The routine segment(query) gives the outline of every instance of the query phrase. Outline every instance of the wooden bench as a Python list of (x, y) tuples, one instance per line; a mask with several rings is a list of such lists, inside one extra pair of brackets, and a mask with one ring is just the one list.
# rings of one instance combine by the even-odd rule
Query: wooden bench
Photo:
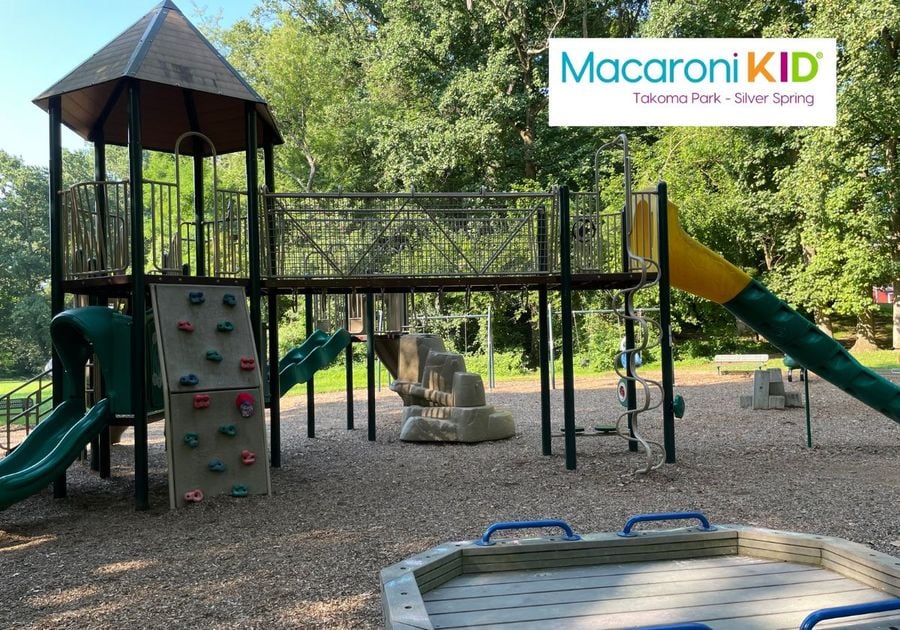
[[(715, 355), (714, 360), (717, 370), (717, 374), (732, 372), (751, 372), (760, 369), (764, 369), (769, 361), (769, 355), (765, 354), (724, 354), (720, 355)], [(751, 364), (756, 366), (752, 369), (723, 370), (723, 365), (742, 364), (746, 365)]]

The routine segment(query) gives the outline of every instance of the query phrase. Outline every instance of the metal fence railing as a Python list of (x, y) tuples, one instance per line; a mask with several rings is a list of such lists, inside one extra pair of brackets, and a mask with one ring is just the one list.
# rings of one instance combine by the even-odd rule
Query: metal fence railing
[(274, 193), (265, 195), (264, 205), (272, 213), (263, 233), (265, 256), (274, 251), (275, 266), (267, 275), (284, 278), (340, 278), (380, 276), (497, 276), (546, 273), (557, 266), (557, 217), (555, 193), (336, 193), (322, 194)]
[[(446, 277), (495, 277), (552, 274), (560, 272), (559, 195), (555, 190), (546, 192), (403, 193), (260, 193), (261, 268), (265, 277), (283, 279), (347, 279), (385, 276)], [(199, 250), (196, 237), (197, 223), (189, 204), (181, 204), (178, 186), (169, 182), (144, 181), (146, 272), (168, 275), (196, 275), (202, 262), (203, 276), (245, 278), (249, 275), (248, 195), (245, 191), (220, 189), (212, 192), (201, 224), (203, 235)], [(72, 187), (63, 193), (64, 249), (64, 278), (71, 279), (128, 273), (130, 266), (130, 207), (128, 182), (85, 182)], [(622, 272), (623, 209), (604, 207), (597, 192), (569, 192), (572, 273), (601, 274)], [(652, 207), (631, 237), (633, 251), (635, 238), (650, 239), (648, 251), (657, 251), (655, 192), (635, 193), (632, 208)], [(633, 261), (630, 271), (640, 271)]]
[(46, 370), (6, 393), (0, 396), (0, 421), (3, 427), (2, 438), (0, 445), (0, 451), (8, 452), (25, 438), (28, 434), (53, 409), (52, 382), (52, 374), (51, 370)]

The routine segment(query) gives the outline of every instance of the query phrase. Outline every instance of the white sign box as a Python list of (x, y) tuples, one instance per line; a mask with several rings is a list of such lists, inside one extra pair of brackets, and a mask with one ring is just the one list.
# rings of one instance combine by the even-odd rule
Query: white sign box
[(830, 126), (836, 124), (836, 44), (834, 39), (583, 39), (557, 38), (550, 40), (549, 113), (551, 126)]

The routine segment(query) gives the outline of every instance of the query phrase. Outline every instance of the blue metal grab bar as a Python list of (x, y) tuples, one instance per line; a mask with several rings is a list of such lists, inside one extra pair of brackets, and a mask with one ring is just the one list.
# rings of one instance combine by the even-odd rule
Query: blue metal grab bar
[(481, 546), (489, 546), (496, 543), (490, 541), (491, 535), (495, 532), (501, 530), (557, 527), (561, 528), (564, 532), (563, 540), (570, 541), (582, 540), (565, 521), (554, 519), (545, 519), (547, 520), (524, 521), (502, 522), (493, 524), (487, 528), (481, 538), (475, 544)]
[(712, 531), (716, 529), (713, 525), (712, 527), (705, 515), (699, 512), (671, 512), (667, 513), (644, 514), (633, 516), (628, 519), (622, 531), (617, 533), (618, 536), (625, 537), (633, 537), (638, 535), (632, 531), (635, 524), (642, 522), (674, 520), (698, 519), (701, 524), (697, 529), (701, 531)]

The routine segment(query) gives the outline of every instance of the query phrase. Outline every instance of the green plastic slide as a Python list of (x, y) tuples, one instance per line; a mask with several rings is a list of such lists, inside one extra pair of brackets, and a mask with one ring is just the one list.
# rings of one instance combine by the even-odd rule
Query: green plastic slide
[(351, 342), (351, 336), (345, 329), (338, 329), (334, 334), (330, 335), (320, 330), (316, 330), (300, 345), (290, 350), (279, 362), (279, 393), (282, 397), (295, 385), (306, 382), (313, 377), (314, 373), (330, 364)]
[(900, 424), (900, 387), (863, 366), (839, 344), (753, 279), (737, 296), (722, 305), (728, 310), (802, 365), (861, 401)]
[[(51, 338), (63, 367), (62, 390), (63, 401), (47, 418), (37, 425), (20, 445), (0, 461), (0, 510), (40, 491), (64, 473), (88, 442), (106, 426), (119, 406), (125, 413), (129, 409), (131, 364), (129, 349), (131, 318), (104, 307), (95, 306), (64, 311), (53, 318), (50, 328)], [(85, 363), (94, 355), (98, 356), (107, 396), (87, 411), (84, 404), (85, 378)]]
[(110, 408), (108, 399), (103, 399), (85, 413), (75, 401), (66, 401), (59, 406), (29, 434), (27, 438), (12, 452), (0, 461), (0, 509), (3, 509), (40, 491), (64, 473), (85, 446), (110, 420)]

